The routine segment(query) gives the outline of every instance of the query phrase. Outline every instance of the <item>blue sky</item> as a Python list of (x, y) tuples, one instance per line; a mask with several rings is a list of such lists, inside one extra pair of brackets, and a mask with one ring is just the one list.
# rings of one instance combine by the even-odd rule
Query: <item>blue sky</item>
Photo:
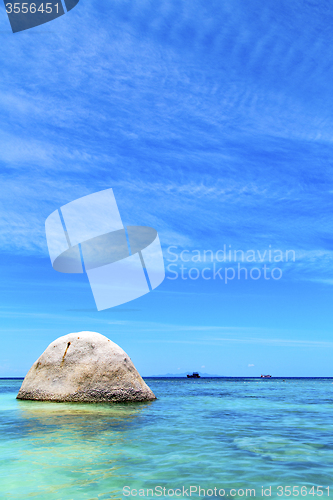
[[(332, 30), (333, 8), (329, 2), (297, 1), (199, 1), (141, 0), (102, 2), (82, 0), (71, 12), (45, 25), (12, 35), (4, 7), (0, 14), (0, 34), (2, 38), (0, 93), (1, 124), (0, 129), (0, 223), (1, 329), (0, 376), (24, 376), (33, 362), (53, 339), (72, 331), (93, 330), (106, 335), (126, 350), (142, 375), (183, 372), (197, 370), (231, 376), (255, 376), (265, 372), (278, 376), (333, 376), (332, 302), (333, 298), (332, 231), (333, 179), (332, 175), (333, 101)], [(168, 247), (217, 251), (225, 245), (244, 250), (293, 249), (296, 253), (296, 262), (280, 263), (284, 274), (280, 280), (234, 280), (226, 284), (219, 280), (166, 279), (156, 291), (120, 307), (97, 313), (86, 276), (63, 275), (52, 270), (45, 240), (44, 221), (51, 212), (74, 199), (112, 186), (125, 225), (150, 225), (158, 230), (168, 266)]]

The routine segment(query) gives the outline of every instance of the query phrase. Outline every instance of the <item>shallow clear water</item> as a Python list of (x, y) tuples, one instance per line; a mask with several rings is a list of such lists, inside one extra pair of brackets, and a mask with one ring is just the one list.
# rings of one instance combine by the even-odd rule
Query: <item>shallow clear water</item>
[[(312, 486), (323, 486), (323, 499), (328, 497), (327, 486), (331, 486), (333, 463), (333, 379), (327, 379), (258, 379), (222, 379), (193, 380), (181, 379), (145, 379), (159, 400), (148, 403), (124, 404), (81, 404), (20, 401), (15, 399), (22, 380), (0, 380), (0, 498), (61, 500), (132, 498), (122, 494), (123, 487), (128, 486), (147, 498), (164, 498), (145, 490), (160, 486), (177, 491), (177, 498), (189, 498), (189, 486), (202, 487), (201, 498), (219, 497), (218, 490), (224, 488), (226, 497), (240, 498), (247, 488), (255, 489), (255, 498), (263, 498), (261, 488), (272, 486), (271, 498), (287, 498), (276, 486), (306, 486), (302, 496), (312, 499), (318, 497), (309, 493)], [(191, 498), (199, 498), (198, 492), (193, 489)]]

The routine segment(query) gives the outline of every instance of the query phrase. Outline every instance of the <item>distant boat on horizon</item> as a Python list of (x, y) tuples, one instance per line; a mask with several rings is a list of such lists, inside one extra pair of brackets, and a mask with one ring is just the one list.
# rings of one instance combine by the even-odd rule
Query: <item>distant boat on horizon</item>
[(261, 375), (261, 378), (271, 378), (271, 375)]
[(198, 372), (193, 372), (193, 373), (192, 375), (188, 374), (187, 373), (187, 378), (200, 378), (200, 376)]

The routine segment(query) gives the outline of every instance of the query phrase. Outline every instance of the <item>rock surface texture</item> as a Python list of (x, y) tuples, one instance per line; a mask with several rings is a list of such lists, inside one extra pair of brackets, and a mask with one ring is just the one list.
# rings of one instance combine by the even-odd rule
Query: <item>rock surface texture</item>
[(100, 402), (147, 401), (157, 399), (153, 393), (140, 376), (128, 355), (116, 344), (101, 334), (94, 332), (79, 332), (60, 337), (50, 344), (28, 372), (17, 395), (17, 399), (77, 402)]

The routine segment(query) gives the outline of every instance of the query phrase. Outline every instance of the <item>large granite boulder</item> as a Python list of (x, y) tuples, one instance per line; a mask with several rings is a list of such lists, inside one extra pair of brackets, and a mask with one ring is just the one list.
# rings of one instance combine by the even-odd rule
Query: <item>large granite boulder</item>
[(80, 402), (96, 402), (111, 401), (115, 402), (130, 401), (145, 401), (157, 399), (153, 393), (140, 376), (128, 355), (116, 344), (101, 334), (94, 332), (79, 332), (63, 336), (52, 342), (33, 365), (27, 374), (17, 395), (17, 399)]

